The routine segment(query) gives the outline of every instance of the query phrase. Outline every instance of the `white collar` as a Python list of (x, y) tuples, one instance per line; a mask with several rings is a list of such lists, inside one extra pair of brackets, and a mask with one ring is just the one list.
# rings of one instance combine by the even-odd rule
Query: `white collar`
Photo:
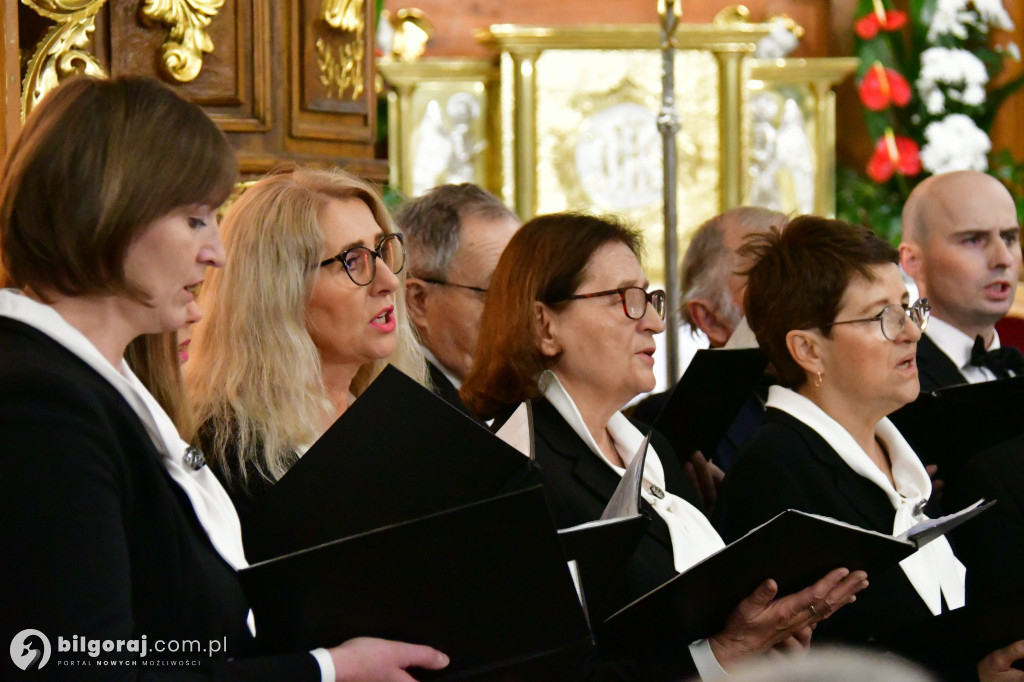
[[(664, 468), (654, 447), (649, 445), (644, 466), (644, 481), (642, 497), (666, 523), (671, 540), (675, 571), (682, 572), (725, 546), (723, 542), (703, 513), (665, 488)], [(537, 379), (544, 396), (593, 453), (620, 478), (626, 470), (610, 462), (605, 456), (587, 427), (574, 401), (553, 371), (547, 370)], [(621, 412), (616, 412), (608, 422), (607, 428), (623, 461), (627, 466), (643, 443), (644, 436)]]
[(420, 344), (420, 347), (426, 360), (435, 366), (454, 387), (457, 391), (461, 389), (461, 381), (456, 377), (451, 372), (444, 364), (440, 362), (432, 352), (424, 345)]
[[(812, 401), (796, 392), (775, 384), (769, 390), (766, 406), (785, 412), (818, 433), (853, 471), (878, 486), (887, 496), (895, 511), (892, 535), (899, 535), (927, 518), (922, 509), (932, 493), (931, 481), (918, 456), (888, 418), (883, 418), (875, 428), (875, 436), (886, 446), (891, 462), (895, 487), (850, 434), (837, 422)], [(943, 537), (932, 542), (899, 564), (933, 615), (941, 612), (941, 598), (944, 594), (948, 606), (955, 609), (965, 603), (965, 569), (953, 554), (948, 541)]]
[[(970, 364), (971, 354), (976, 339), (971, 337), (953, 325), (932, 315), (929, 320), (926, 334), (942, 352), (946, 355), (962, 370), (966, 368), (975, 368)], [(994, 350), (1000, 348), (1000, 341), (998, 332), (993, 331), (993, 340), (986, 350)]]

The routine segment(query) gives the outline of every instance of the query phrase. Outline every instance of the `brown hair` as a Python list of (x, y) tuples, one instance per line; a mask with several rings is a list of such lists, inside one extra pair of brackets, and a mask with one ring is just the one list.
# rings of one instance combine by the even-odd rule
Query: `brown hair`
[(145, 295), (125, 278), (123, 267), (126, 249), (152, 222), (180, 207), (197, 204), (216, 207), (228, 197), (238, 174), (234, 155), (224, 135), (198, 106), (188, 102), (152, 78), (128, 77), (107, 80), (75, 76), (47, 95), (33, 111), (8, 155), (0, 191), (0, 285), (32, 289), (42, 297), (50, 290), (69, 296), (92, 295), (127, 295), (142, 301)]
[(468, 407), (481, 416), (491, 417), (524, 400), (534, 398), (540, 393), (536, 377), (554, 361), (539, 351), (536, 341), (534, 303), (538, 301), (557, 309), (565, 304), (560, 302), (575, 292), (586, 276), (586, 269), (594, 253), (609, 242), (622, 242), (640, 259), (642, 240), (639, 234), (615, 218), (572, 213), (561, 213), (537, 217), (526, 223), (512, 238), (499, 260), (488, 290), (473, 367), (462, 386), (461, 394)]
[(191, 408), (185, 392), (184, 383), (178, 351), (178, 340), (176, 331), (156, 334), (146, 334), (138, 337), (128, 344), (125, 354), (125, 360), (142, 383), (157, 401), (172, 420), (183, 438), (189, 436), (193, 430), (193, 425)]
[(791, 221), (782, 233), (775, 227), (770, 232), (751, 235), (738, 253), (756, 261), (749, 271), (745, 303), (747, 318), (760, 346), (774, 365), (784, 386), (797, 387), (807, 379), (806, 374), (788, 352), (786, 334), (793, 329), (822, 329), (830, 336), (827, 326), (834, 320), (852, 276), (858, 274), (873, 282), (872, 266), (898, 262), (897, 250), (866, 227), (815, 216), (801, 216)]

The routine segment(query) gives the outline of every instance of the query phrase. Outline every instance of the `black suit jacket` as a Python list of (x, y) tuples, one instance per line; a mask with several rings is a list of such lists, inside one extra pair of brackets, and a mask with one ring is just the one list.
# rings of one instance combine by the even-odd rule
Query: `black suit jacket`
[[(726, 479), (715, 509), (715, 524), (727, 543), (736, 540), (748, 531), (789, 508), (827, 516), (868, 529), (888, 534), (892, 533), (895, 511), (884, 492), (874, 483), (854, 472), (819, 434), (795, 418), (779, 410), (768, 408), (763, 425), (738, 452), (738, 461)], [(861, 643), (876, 634), (928, 619), (932, 615), (899, 566), (868, 576), (870, 586), (858, 595), (855, 604), (844, 607), (817, 628), (815, 638), (833, 637)], [(939, 510), (929, 507), (928, 514), (934, 516)]]
[(427, 361), (428, 368), (433, 392), (468, 416), (478, 420), (477, 416), (470, 412), (466, 406), (462, 401), (458, 390), (444, 374), (434, 363)]
[[(57, 637), (105, 640), (175, 640), (226, 641), (228, 655), (250, 654), (253, 641), (245, 624), (248, 605), (234, 571), (214, 549), (183, 491), (171, 479), (142, 423), (115, 388), (79, 358), (36, 329), (8, 318), (0, 318), (0, 519), (0, 641), (9, 642), (21, 630), (34, 627), (51, 639), (52, 659), (40, 672), (42, 677), (67, 678), (70, 669), (56, 663), (70, 660), (74, 654), (59, 652)], [(291, 656), (228, 661), (203, 654), (183, 657), (203, 661), (203, 667), (75, 667), (75, 679), (169, 675), (176, 679), (318, 679), (318, 666), (308, 653)], [(0, 656), (0, 678), (16, 679), (10, 656)], [(151, 650), (148, 662), (161, 657)]]
[(951, 386), (968, 383), (967, 379), (961, 374), (958, 367), (926, 334), (922, 334), (917, 346), (917, 364), (922, 392), (929, 392)]
[[(539, 465), (546, 497), (558, 527), (568, 527), (599, 519), (621, 478), (597, 458), (549, 402), (541, 398), (533, 401), (536, 461)], [(603, 657), (591, 663), (584, 677), (593, 680), (634, 680), (638, 681), (679, 680), (697, 672), (685, 642), (667, 640), (650, 642), (645, 650), (631, 652), (632, 658)], [(668, 527), (646, 502), (642, 502), (643, 511), (652, 519), (632, 559), (627, 565), (621, 595), (617, 598), (624, 605), (676, 575)], [(686, 476), (669, 445), (660, 434), (653, 433), (651, 442), (664, 465), (667, 489), (701, 507), (692, 483)]]

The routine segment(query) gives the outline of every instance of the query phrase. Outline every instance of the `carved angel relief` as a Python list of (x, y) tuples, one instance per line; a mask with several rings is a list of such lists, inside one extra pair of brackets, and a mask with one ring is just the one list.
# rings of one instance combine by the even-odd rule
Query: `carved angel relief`
[(145, 0), (139, 14), (143, 22), (149, 25), (162, 24), (171, 27), (168, 36), (161, 48), (163, 69), (170, 77), (179, 82), (190, 82), (197, 77), (202, 67), (204, 53), (213, 53), (214, 45), (206, 30), (223, 5), (225, 0)]
[(363, 61), (365, 57), (365, 43), (363, 35), (365, 27), (364, 10), (364, 0), (323, 0), (321, 11), (323, 20), (332, 28), (340, 32), (355, 34), (351, 41), (336, 45), (336, 53), (332, 48), (333, 40), (326, 40), (322, 37), (314, 41), (320, 83), (327, 89), (327, 97), (341, 99), (346, 91), (351, 91), (350, 99), (356, 100), (363, 94)]

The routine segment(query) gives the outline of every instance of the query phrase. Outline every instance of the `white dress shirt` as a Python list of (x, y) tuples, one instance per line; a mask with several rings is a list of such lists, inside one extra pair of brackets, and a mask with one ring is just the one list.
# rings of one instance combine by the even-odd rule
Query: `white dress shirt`
[[(894, 485), (847, 431), (812, 401), (789, 389), (777, 385), (770, 388), (766, 406), (781, 410), (802, 422), (823, 437), (850, 468), (882, 489), (896, 512), (891, 534), (899, 535), (928, 518), (922, 510), (932, 492), (931, 480), (917, 455), (888, 418), (883, 418), (875, 428), (875, 436), (885, 447), (891, 460)], [(921, 598), (934, 615), (941, 613), (942, 596), (951, 610), (964, 606), (966, 569), (954, 555), (947, 539), (941, 537), (924, 546), (899, 564)]]
[[(927, 335), (944, 354), (951, 359), (958, 368), (960, 372), (969, 383), (979, 383), (995, 380), (996, 376), (990, 369), (970, 364), (971, 355), (975, 340), (957, 328), (933, 315), (928, 320)], [(999, 333), (994, 331), (993, 341), (985, 350), (994, 350), (1000, 348)]]

